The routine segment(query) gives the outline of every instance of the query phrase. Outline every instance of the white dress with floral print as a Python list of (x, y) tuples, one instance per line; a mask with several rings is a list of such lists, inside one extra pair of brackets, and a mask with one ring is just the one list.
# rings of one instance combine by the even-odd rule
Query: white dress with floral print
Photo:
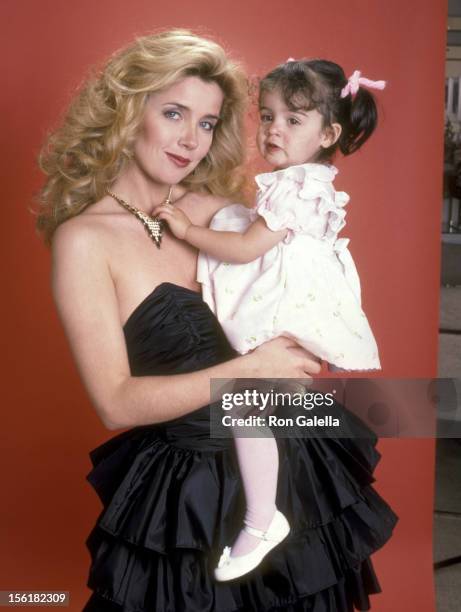
[(304, 164), (277, 171), (258, 175), (255, 179), (259, 188), (256, 207), (250, 210), (239, 204), (231, 205), (218, 212), (213, 219), (210, 227), (215, 230), (243, 232), (260, 214), (271, 230), (289, 229), (286, 238), (256, 260), (245, 264), (230, 264), (201, 253), (198, 264), (198, 281), (202, 284), (203, 296), (219, 320), (230, 342), (237, 351), (243, 354), (272, 338), (283, 335), (292, 338), (302, 346), (334, 366), (349, 370), (380, 369), (377, 345), (361, 305), (360, 282), (352, 257), (347, 247), (349, 240), (336, 237), (345, 224), (345, 207), (350, 197), (344, 192), (335, 192), (332, 182), (337, 172), (336, 167), (319, 164)]

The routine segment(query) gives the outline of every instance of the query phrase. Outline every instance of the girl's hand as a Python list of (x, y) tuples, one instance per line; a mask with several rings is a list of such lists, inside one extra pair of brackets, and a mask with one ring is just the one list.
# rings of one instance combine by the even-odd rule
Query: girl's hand
[(162, 204), (155, 208), (153, 212), (153, 215), (167, 222), (171, 231), (176, 238), (184, 240), (188, 229), (192, 224), (188, 217), (181, 209), (177, 208), (170, 204)]

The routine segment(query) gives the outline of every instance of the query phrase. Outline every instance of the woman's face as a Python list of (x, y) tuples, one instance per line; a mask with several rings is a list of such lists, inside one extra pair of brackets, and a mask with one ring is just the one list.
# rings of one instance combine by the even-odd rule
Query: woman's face
[(211, 146), (215, 127), (219, 119), (223, 98), (223, 92), (215, 82), (206, 82), (198, 77), (190, 76), (179, 81), (167, 89), (150, 94), (147, 102), (144, 116), (134, 148), (134, 160), (144, 175), (157, 184), (177, 184), (190, 174), (208, 152)]

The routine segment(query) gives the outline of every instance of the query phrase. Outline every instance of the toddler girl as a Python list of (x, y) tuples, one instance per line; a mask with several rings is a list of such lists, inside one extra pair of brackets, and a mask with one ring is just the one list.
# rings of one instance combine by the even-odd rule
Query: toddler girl
[[(383, 89), (386, 83), (362, 78), (357, 70), (348, 80), (339, 65), (325, 60), (289, 60), (273, 70), (261, 81), (259, 97), (260, 119), (257, 142), (261, 156), (274, 167), (274, 171), (255, 176), (259, 189), (255, 208), (251, 210), (236, 204), (224, 208), (216, 214), (209, 229), (192, 225), (184, 213), (168, 204), (158, 207), (154, 214), (167, 221), (173, 234), (201, 250), (198, 266), (198, 279), (202, 284), (204, 298), (215, 313), (233, 347), (242, 354), (277, 336), (286, 336), (329, 363), (330, 367), (348, 370), (367, 370), (380, 368), (377, 346), (361, 304), (359, 278), (345, 239), (337, 237), (345, 222), (347, 193), (334, 191), (333, 182), (337, 169), (329, 163), (337, 149), (347, 156), (359, 149), (376, 128), (377, 114), (374, 98), (367, 88)], [(251, 571), (289, 532), (288, 522), (275, 506), (278, 465), (278, 453), (275, 438), (268, 436), (255, 438), (236, 437), (235, 442), (247, 503), (244, 526), (232, 548), (226, 546), (215, 573), (216, 580), (230, 580)]]

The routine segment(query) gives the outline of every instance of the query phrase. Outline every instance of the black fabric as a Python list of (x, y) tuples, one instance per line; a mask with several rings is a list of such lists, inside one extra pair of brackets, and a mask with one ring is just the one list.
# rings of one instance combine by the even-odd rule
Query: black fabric
[[(369, 595), (381, 591), (369, 557), (389, 539), (398, 517), (372, 487), (374, 470), (381, 456), (375, 447), (377, 441), (361, 421), (337, 405), (354, 438), (302, 438), (278, 440), (280, 463), (277, 505), (290, 521), (291, 531), (287, 539), (273, 550), (251, 574), (231, 582), (215, 583), (212, 573), (223, 547), (233, 542), (242, 523), (244, 499), (232, 440), (209, 438), (209, 406), (178, 419), (158, 425), (134, 428), (110, 440), (90, 453), (94, 468), (87, 477), (103, 502), (103, 509), (86, 543), (93, 559), (87, 584), (94, 592), (83, 611), (88, 612), (260, 612), (347, 612), (370, 609)], [(175, 374), (208, 367), (233, 357), (233, 352), (213, 315), (198, 293), (170, 283), (162, 283), (139, 305), (127, 321), (124, 330), (133, 375)]]

